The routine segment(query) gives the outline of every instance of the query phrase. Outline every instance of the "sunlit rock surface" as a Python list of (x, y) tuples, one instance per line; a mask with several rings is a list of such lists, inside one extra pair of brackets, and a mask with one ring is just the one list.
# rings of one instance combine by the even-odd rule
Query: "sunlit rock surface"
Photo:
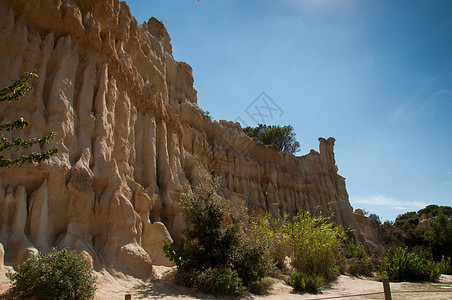
[[(46, 146), (33, 145), (32, 151), (40, 151), (56, 145), (60, 153), (40, 165), (26, 165), (0, 170), (0, 241), (5, 249), (5, 262), (18, 264), (37, 251), (47, 252), (53, 247), (71, 247), (90, 257), (94, 268), (112, 269), (140, 277), (148, 277), (152, 272), (152, 263), (169, 264), (161, 250), (162, 243), (178, 239), (186, 226), (178, 201), (181, 186), (196, 186), (212, 172), (224, 178), (219, 194), (235, 205), (245, 204), (253, 214), (269, 211), (276, 216), (302, 209), (325, 214), (334, 213), (334, 219), (344, 227), (360, 231), (349, 203), (344, 178), (338, 175), (333, 152), (334, 139), (319, 139), (321, 151), (298, 157), (278, 151), (246, 137), (238, 123), (213, 121), (198, 108), (191, 68), (185, 63), (174, 60), (169, 36), (163, 24), (155, 19), (141, 25), (133, 18), (127, 4), (114, 0), (88, 1), (84, 0), (0, 0), (0, 86), (9, 85), (27, 71), (37, 70), (39, 77), (32, 80), (33, 89), (19, 103), (1, 104), (0, 122), (12, 121), (19, 116), (31, 121), (31, 126), (21, 133), (24, 138), (43, 136), (52, 131), (57, 133), (57, 138)], [(11, 155), (23, 154), (21, 150)]]

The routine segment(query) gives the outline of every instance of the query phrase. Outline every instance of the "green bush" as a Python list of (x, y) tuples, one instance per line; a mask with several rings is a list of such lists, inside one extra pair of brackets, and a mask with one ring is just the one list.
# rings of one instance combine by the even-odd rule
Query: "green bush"
[(269, 277), (265, 277), (254, 283), (250, 286), (250, 292), (257, 295), (267, 295), (269, 292), (272, 285), (276, 282), (275, 279)]
[(267, 256), (268, 249), (270, 245), (263, 239), (259, 239), (255, 236), (246, 236), (241, 239), (238, 247), (235, 250), (231, 258), (231, 263), (237, 271), (240, 278), (242, 279), (245, 286), (249, 286), (263, 278), (267, 275), (268, 270), (272, 268), (273, 266), (271, 259)]
[(11, 281), (11, 288), (10, 292), (20, 298), (25, 299), (33, 297), (40, 299), (93, 299), (96, 290), (95, 283), (95, 279), (92, 274), (92, 270), (88, 262), (79, 255), (73, 250), (67, 248), (58, 250), (54, 249), (47, 255), (40, 253), (31, 257), (19, 266), (16, 273), (9, 273), (6, 275)]
[(296, 291), (303, 292), (307, 292), (312, 294), (316, 294), (320, 293), (320, 289), (322, 284), (322, 277), (315, 275), (307, 275), (303, 273), (299, 272), (293, 272), (291, 275), (289, 283), (294, 289)]
[(187, 191), (181, 194), (181, 205), (185, 216), (190, 225), (190, 229), (186, 233), (186, 268), (197, 270), (202, 270), (210, 268), (216, 268), (220, 269), (226, 266), (230, 261), (235, 249), (238, 247), (241, 240), (241, 233), (240, 231), (242, 223), (239, 215), (230, 212), (220, 197), (215, 193), (219, 183), (217, 178), (210, 181), (202, 184), (194, 191)]
[(353, 241), (345, 241), (342, 247), (342, 254), (347, 258), (354, 258), (361, 261), (367, 259), (368, 257), (367, 253), (363, 245), (359, 243), (357, 243)]
[(397, 248), (395, 249), (389, 249), (386, 254), (384, 262), (381, 267), (381, 271), (386, 273), (388, 277), (391, 281), (437, 281), (441, 274), (442, 269), (441, 264), (415, 254), (416, 253), (409, 252), (407, 248)]
[(439, 263), (440, 265), (441, 274), (445, 274), (452, 275), (452, 266), (451, 257), (445, 258), (444, 255)]
[(209, 268), (203, 272), (198, 276), (198, 285), (200, 290), (206, 293), (212, 293), (216, 294), (234, 296), (238, 296), (242, 294), (245, 290), (243, 286), (241, 278), (238, 275), (237, 271), (230, 268), (216, 269)]
[(358, 275), (367, 276), (371, 276), (373, 269), (373, 264), (363, 245), (359, 243), (355, 243), (354, 241), (345, 241), (341, 247), (338, 263), (340, 268), (341, 273), (348, 273), (355, 276), (360, 276)]
[(289, 283), (297, 290), (316, 292), (320, 290), (321, 282), (334, 280), (340, 274), (336, 264), (339, 254), (341, 242), (344, 236), (340, 228), (329, 221), (329, 218), (313, 216), (308, 212), (299, 212), (296, 216), (292, 217), (286, 216), (281, 220), (277, 220), (268, 215), (255, 219), (252, 223), (251, 230), (259, 233), (262, 240), (269, 240), (272, 246), (268, 250), (268, 256), (272, 258), (274, 263), (281, 268), (284, 268), (284, 259), (286, 255), (290, 257), (293, 270)]
[[(236, 285), (238, 290), (242, 284), (248, 287), (266, 276), (268, 270), (271, 266), (271, 262), (267, 255), (270, 244), (254, 235), (245, 236), (244, 231), (244, 220), (243, 213), (231, 211), (216, 193), (216, 189), (219, 183), (217, 179), (213, 179), (202, 184), (194, 191), (186, 191), (181, 194), (181, 205), (185, 216), (189, 224), (189, 228), (184, 234), (185, 238), (181, 240), (180, 245), (165, 245), (163, 249), (167, 257), (176, 263), (181, 278), (180, 282), (187, 286), (195, 285), (201, 287), (212, 281), (206, 280), (212, 276), (217, 281), (231, 281), (231, 288), (235, 286), (235, 275), (226, 270), (230, 269), (240, 280), (240, 286)], [(230, 289), (225, 287), (225, 291), (217, 286), (214, 293), (221, 294), (226, 291), (230, 295)], [(198, 284), (201, 279), (205, 284)]]
[(283, 220), (279, 220), (271, 216), (268, 212), (266, 215), (252, 219), (250, 223), (250, 230), (251, 234), (256, 240), (269, 245), (267, 248), (267, 254), (266, 254), (273, 263), (279, 270), (286, 271), (287, 266), (285, 261), (286, 257), (290, 255), (290, 249), (289, 240), (283, 229), (284, 224), (286, 223), (287, 215)]
[(284, 229), (289, 239), (293, 254), (292, 263), (293, 267), (299, 272), (310, 275), (317, 275), (328, 281), (336, 278), (338, 274), (336, 266), (336, 259), (338, 255), (341, 241), (343, 237), (343, 233), (341, 232), (340, 228), (332, 223), (328, 222), (328, 218), (322, 217), (311, 216), (309, 212), (299, 212), (296, 217), (284, 225)]

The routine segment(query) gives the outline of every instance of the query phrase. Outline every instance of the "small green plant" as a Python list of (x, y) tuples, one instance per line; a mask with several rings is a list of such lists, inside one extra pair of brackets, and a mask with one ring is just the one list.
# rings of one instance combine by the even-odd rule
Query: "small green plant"
[(348, 273), (355, 276), (360, 276), (358, 275), (367, 276), (371, 276), (373, 269), (373, 264), (363, 245), (362, 245), (351, 240), (349, 241), (344, 241), (341, 248), (339, 257), (339, 265), (341, 273)]
[(79, 255), (73, 250), (68, 248), (59, 250), (54, 249), (47, 255), (40, 253), (31, 257), (19, 266), (16, 273), (9, 273), (6, 275), (11, 282), (11, 288), (10, 293), (22, 299), (26, 299), (34, 297), (38, 299), (93, 299), (96, 290), (95, 279), (92, 274), (92, 270), (88, 262)]
[(214, 269), (210, 268), (202, 272), (198, 277), (198, 285), (200, 289), (204, 292), (209, 293), (219, 294), (220, 295), (237, 296), (241, 295), (245, 289), (243, 286), (242, 280), (239, 276), (236, 270), (230, 268)]
[(250, 286), (250, 292), (257, 295), (265, 295), (269, 294), (270, 289), (275, 282), (276, 282), (275, 279), (269, 277), (265, 277), (254, 283)]
[(312, 294), (316, 294), (320, 293), (320, 291), (322, 283), (322, 277), (312, 274), (314, 275), (307, 275), (303, 273), (299, 272), (293, 272), (291, 275), (289, 283), (294, 289), (296, 291), (303, 292), (307, 292)]
[(437, 281), (441, 274), (442, 269), (441, 264), (415, 254), (416, 253), (409, 252), (407, 248), (398, 248), (394, 249), (389, 249), (386, 254), (383, 264), (382, 264), (380, 272), (386, 272), (390, 281)]
[(203, 114), (208, 117), (211, 118), (212, 118), (212, 117), (209, 111), (205, 110), (204, 110), (201, 108), (200, 108)]
[(452, 275), (452, 264), (451, 257), (445, 258), (444, 255), (439, 263), (440, 265), (441, 274), (445, 274)]

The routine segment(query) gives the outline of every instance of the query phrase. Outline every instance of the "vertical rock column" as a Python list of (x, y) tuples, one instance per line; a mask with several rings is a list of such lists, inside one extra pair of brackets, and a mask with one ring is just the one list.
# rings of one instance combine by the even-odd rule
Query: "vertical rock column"
[(334, 171), (337, 172), (337, 167), (335, 161), (334, 152), (334, 148), (335, 138), (331, 137), (327, 139), (321, 138), (318, 139), (320, 143), (319, 149), (320, 151), (320, 155), (321, 161), (325, 163), (328, 166), (334, 168)]

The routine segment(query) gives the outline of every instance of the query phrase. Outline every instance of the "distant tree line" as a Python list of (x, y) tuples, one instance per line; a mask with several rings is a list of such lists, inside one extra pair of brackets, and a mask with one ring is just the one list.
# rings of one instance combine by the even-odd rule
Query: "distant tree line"
[[(452, 257), (452, 207), (448, 206), (429, 205), (418, 211), (411, 211), (397, 216), (394, 222), (387, 221), (382, 224), (379, 219), (375, 214), (369, 214), (369, 218), (380, 225), (382, 239), (387, 246), (407, 247), (412, 250), (417, 252), (421, 252), (432, 256), (434, 260), (439, 261), (443, 257)], [(420, 220), (423, 214), (432, 214), (432, 219), (428, 220), (428, 225), (420, 227)]]

